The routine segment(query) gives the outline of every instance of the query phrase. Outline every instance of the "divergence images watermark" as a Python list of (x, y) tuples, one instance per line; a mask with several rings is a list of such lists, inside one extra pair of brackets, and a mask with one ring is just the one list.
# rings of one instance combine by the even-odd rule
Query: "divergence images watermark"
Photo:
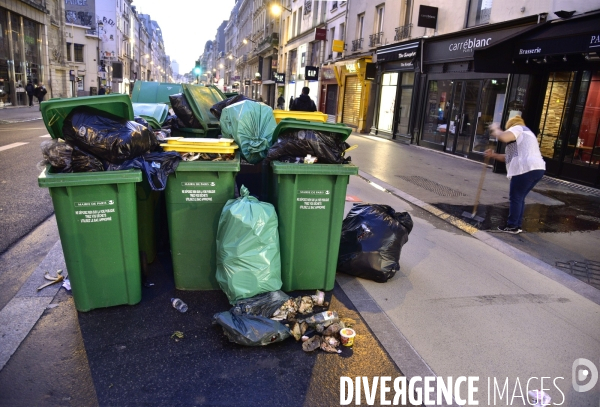
[[(524, 381), (518, 379), (489, 377), (481, 382), (478, 376), (441, 377), (429, 376), (422, 377), (418, 376), (408, 379), (404, 377), (376, 376), (371, 379), (367, 377), (352, 377), (342, 376), (340, 380), (340, 405), (375, 405), (377, 395), (379, 395), (378, 405), (399, 405), (416, 404), (437, 405), (457, 403), (461, 405), (473, 406), (477, 405), (540, 406), (552, 405), (559, 406), (565, 405), (565, 394), (562, 389), (567, 390), (568, 383), (564, 377), (531, 377)], [(594, 388), (599, 378), (597, 366), (588, 359), (579, 358), (572, 364), (572, 387), (577, 392), (587, 392)], [(481, 400), (476, 398), (480, 386), (487, 386), (487, 400)], [(547, 391), (559, 394), (551, 403)]]

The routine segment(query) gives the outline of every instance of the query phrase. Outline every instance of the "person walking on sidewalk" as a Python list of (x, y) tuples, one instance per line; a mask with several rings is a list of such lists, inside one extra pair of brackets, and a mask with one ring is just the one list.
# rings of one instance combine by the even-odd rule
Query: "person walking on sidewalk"
[(33, 105), (34, 90), (35, 90), (33, 83), (30, 81), (28, 81), (27, 86), (26, 84), (25, 90), (28, 96), (29, 103), (29, 107), (32, 107)]
[(41, 86), (36, 87), (34, 91), (34, 95), (38, 100), (38, 102), (41, 106), (41, 104), (44, 99), (44, 98), (47, 93), (47, 91), (44, 85), (42, 84), (39, 85)]
[(502, 131), (497, 123), (491, 123), (490, 128), (491, 135), (506, 144), (505, 154), (499, 154), (490, 149), (484, 152), (485, 157), (493, 158), (506, 163), (507, 171), (507, 176), (510, 180), (509, 205), (509, 215), (506, 225), (497, 227), (499, 231), (515, 234), (522, 232), (522, 225), (525, 203), (525, 197), (542, 178), (546, 167), (540, 151), (536, 136), (525, 124), (521, 116), (515, 116), (507, 121), (506, 125), (507, 131)]
[(315, 112), (317, 109), (314, 101), (308, 96), (310, 91), (309, 87), (303, 87), (302, 92), (300, 96), (294, 100), (293, 104), (290, 108), (290, 110), (297, 111)]

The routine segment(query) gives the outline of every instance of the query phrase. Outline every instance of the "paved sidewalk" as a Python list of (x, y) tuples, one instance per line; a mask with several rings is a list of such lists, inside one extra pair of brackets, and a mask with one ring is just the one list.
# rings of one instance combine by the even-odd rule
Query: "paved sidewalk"
[(33, 107), (25, 106), (10, 106), (0, 109), (0, 124), (14, 123), (30, 121), (35, 120), (41, 120), (42, 117), (40, 109), (39, 104), (35, 103)]

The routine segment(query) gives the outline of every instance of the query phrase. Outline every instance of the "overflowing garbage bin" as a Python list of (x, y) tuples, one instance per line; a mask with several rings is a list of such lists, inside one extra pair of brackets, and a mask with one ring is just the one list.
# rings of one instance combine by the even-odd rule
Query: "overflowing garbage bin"
[[(284, 162), (273, 160), (271, 166), (269, 200), (275, 206), (279, 219), (279, 232), (281, 257), (282, 291), (321, 289), (332, 290), (334, 286), (347, 186), (350, 175), (358, 175), (358, 167), (352, 164), (309, 164)], [(273, 135), (273, 148), (277, 148), (277, 138), (285, 132), (307, 130), (325, 133), (337, 137), (340, 142), (345, 141), (351, 132), (350, 128), (344, 125), (284, 119), (278, 125)]]
[(162, 103), (170, 105), (169, 95), (177, 94), (182, 92), (182, 84), (147, 81), (136, 81), (132, 92), (131, 99), (132, 103)]
[(227, 141), (220, 139), (212, 141), (196, 139), (197, 143), (206, 142), (200, 150), (194, 148), (190, 139), (180, 139), (162, 147), (168, 150), (193, 153), (201, 150), (214, 154), (220, 151), (235, 154), (232, 160), (202, 161), (186, 161), (180, 163), (175, 173), (171, 174), (165, 191), (168, 225), (175, 284), (176, 288), (182, 290), (215, 290), (220, 288), (216, 279), (216, 236), (220, 214), (226, 202), (235, 196), (235, 176), (240, 168), (240, 159), (236, 145), (221, 145)]
[[(124, 304), (137, 304), (141, 299), (141, 282), (138, 234), (138, 211), (136, 195), (136, 185), (143, 180), (139, 169), (77, 173), (55, 173), (49, 165), (38, 178), (39, 187), (49, 188), (53, 204), (76, 309), (82, 311)], [(121, 118), (134, 119), (129, 97), (125, 95), (107, 95), (66, 99), (53, 99), (42, 104), (42, 116), (52, 138), (62, 138), (63, 124), (73, 109), (80, 106), (88, 106)]]

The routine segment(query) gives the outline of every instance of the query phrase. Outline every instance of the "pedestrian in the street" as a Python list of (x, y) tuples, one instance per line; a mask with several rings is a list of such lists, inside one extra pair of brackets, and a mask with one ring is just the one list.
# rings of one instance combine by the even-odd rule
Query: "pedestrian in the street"
[(507, 176), (510, 180), (509, 204), (509, 215), (506, 225), (497, 227), (499, 231), (515, 234), (522, 232), (522, 225), (526, 196), (541, 179), (545, 171), (545, 162), (542, 157), (536, 136), (525, 124), (521, 116), (515, 116), (506, 122), (506, 131), (502, 131), (497, 123), (491, 123), (490, 128), (491, 136), (506, 144), (505, 154), (499, 154), (490, 149), (485, 151), (483, 155), (506, 163), (507, 171)]
[(313, 112), (317, 110), (315, 103), (309, 96), (310, 89), (307, 87), (303, 87), (302, 92), (300, 96), (294, 100), (293, 105), (290, 110), (296, 111), (300, 111)]
[(44, 99), (45, 95), (46, 95), (47, 91), (44, 85), (42, 84), (39, 85), (41, 86), (36, 87), (34, 91), (34, 96), (38, 99), (38, 103), (41, 104)]
[(98, 92), (98, 95), (105, 95), (106, 93), (106, 89), (102, 86), (101, 86)]
[(289, 108), (290, 111), (294, 109), (293, 108), (294, 99), (293, 94), (291, 97), (290, 95)]
[(283, 94), (280, 94), (277, 100), (277, 108), (281, 110), (285, 109), (284, 108), (285, 102), (285, 98), (284, 100)]
[(33, 100), (35, 87), (31, 81), (28, 81), (27, 86), (26, 84), (25, 90), (28, 96), (29, 103), (29, 107), (32, 107), (33, 105)]

